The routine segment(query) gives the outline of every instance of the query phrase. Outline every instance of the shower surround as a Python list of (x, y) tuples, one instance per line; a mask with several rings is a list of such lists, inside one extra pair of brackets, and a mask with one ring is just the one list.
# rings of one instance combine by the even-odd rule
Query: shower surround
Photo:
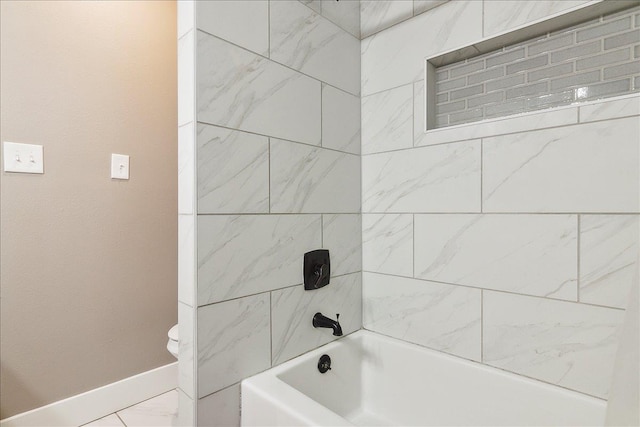
[[(345, 334), (363, 328), (603, 399), (607, 397), (618, 336), (638, 247), (638, 97), (634, 96), (424, 132), (424, 59), (544, 20), (602, 3), (598, 1), (315, 1), (179, 2), (180, 165), (179, 282), (181, 415), (185, 424), (235, 425), (239, 423), (239, 381), (333, 340), (333, 335), (311, 328), (313, 312), (339, 313)], [(302, 291), (302, 253), (322, 247), (332, 251), (332, 284), (313, 293)]]

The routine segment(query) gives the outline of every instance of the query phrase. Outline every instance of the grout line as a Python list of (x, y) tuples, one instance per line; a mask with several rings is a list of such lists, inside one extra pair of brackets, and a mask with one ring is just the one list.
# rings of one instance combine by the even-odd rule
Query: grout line
[(481, 346), (480, 350), (480, 359), (481, 363), (484, 363), (484, 289), (481, 289), (480, 292), (481, 299), (480, 300), (480, 327), (481, 325), (480, 336), (481, 340), (480, 342)]
[(321, 235), (320, 233), (321, 239), (321, 248), (324, 248), (324, 214), (320, 214), (320, 219), (321, 219), (320, 223), (320, 227)]
[[(325, 84), (334, 88), (350, 94), (353, 96), (360, 96), (360, 93), (354, 93), (342, 88), (340, 88), (328, 82), (323, 81), (317, 78), (303, 72), (283, 63), (274, 60), (267, 56), (257, 53), (237, 44), (210, 33), (201, 29), (196, 29), (206, 35), (207, 35), (215, 38), (228, 44), (236, 47), (252, 54), (256, 56), (267, 60), (275, 64), (281, 65), (281, 66), (297, 73), (305, 76), (320, 83), (325, 83)], [(358, 91), (360, 91), (360, 87)]]
[(268, 189), (268, 212), (270, 215), (272, 210), (271, 199), (271, 188), (272, 184), (271, 177), (271, 139), (272, 138), (268, 137)]
[[(442, 215), (446, 214), (451, 215), (476, 215), (481, 213), (485, 215), (578, 215), (582, 214), (591, 215), (640, 215), (640, 212), (489, 212), (467, 211), (415, 211), (411, 212), (395, 211), (371, 211), (362, 213), (365, 215), (379, 215), (392, 214), (396, 215), (401, 214), (432, 215)], [(234, 214), (224, 214), (227, 215), (236, 215)]]
[(415, 246), (416, 242), (415, 233), (415, 214), (413, 214), (412, 217), (412, 240), (413, 238), (412, 245), (412, 277), (416, 278), (415, 277), (415, 261), (416, 255)]
[(125, 427), (127, 427), (127, 425), (117, 412), (114, 412), (114, 414), (120, 421)]
[[(415, 114), (415, 105), (416, 101), (415, 90), (415, 82), (411, 82), (412, 92), (412, 143), (412, 147), (415, 147), (416, 138), (415, 137), (416, 133), (415, 132), (415, 123), (416, 119)], [(426, 108), (423, 112), (424, 119), (426, 122)]]
[[(349, 211), (347, 212), (298, 212), (300, 213), (292, 212), (273, 212), (251, 213), (199, 213), (198, 216), (260, 216), (279, 215), (283, 216), (288, 215), (320, 215), (324, 214), (329, 215), (355, 214), (360, 214), (360, 212), (353, 212)], [(184, 216), (188, 216), (185, 213)]]
[(270, 334), (270, 366), (273, 367), (273, 319), (272, 315), (273, 313), (272, 306), (273, 308), (272, 301), (272, 291), (269, 291), (269, 316), (270, 326), (269, 330)]
[[(199, 305), (195, 308), (199, 309), (230, 301), (261, 295), (267, 293), (288, 289), (303, 285), (303, 283), (301, 282), (295, 284), (277, 288), (265, 290), (263, 291), (222, 300)], [(335, 279), (352, 275), (360, 273), (360, 271), (355, 271), (353, 272), (345, 273), (337, 275), (333, 275), (329, 278)]]
[(203, 124), (216, 127), (254, 135), (262, 136), (267, 138), (276, 139), (287, 142), (292, 143), (318, 148), (329, 151), (338, 152), (338, 153), (347, 154), (355, 156), (359, 156), (359, 154), (343, 151), (336, 149), (328, 147), (323, 147), (319, 145), (287, 139), (272, 135), (268, 135), (236, 128), (229, 127), (222, 125), (207, 122), (200, 120), (195, 123)]
[(323, 130), (323, 99), (324, 87), (323, 83), (321, 83), (320, 88), (320, 147), (324, 147), (324, 142), (323, 137), (324, 139)]
[[(215, 394), (226, 390), (236, 386), (240, 386), (242, 381), (241, 379), (240, 381), (239, 381), (220, 389), (201, 397), (199, 397), (195, 399), (196, 403), (200, 400), (204, 399)], [(250, 376), (256, 375), (260, 373), (272, 368), (268, 368), (255, 374), (253, 374)]]
[(484, 171), (483, 173), (484, 159), (483, 153), (484, 151), (484, 138), (481, 138), (480, 141), (480, 212), (484, 214), (484, 209), (483, 202), (484, 198), (483, 183)]
[(614, 310), (624, 311), (626, 309), (622, 308), (601, 305), (590, 303), (581, 302), (548, 297), (514, 292), (497, 289), (485, 288), (478, 286), (467, 285), (441, 281), (416, 277), (411, 277), (388, 273), (384, 273), (367, 270), (363, 270), (364, 273), (370, 273), (393, 277), (416, 280), (424, 282), (429, 282), (471, 289), (477, 289), (506, 294), (532, 298), (542, 299), (550, 301), (564, 302), (566, 303), (584, 305)]
[(581, 251), (580, 247), (581, 241), (581, 216), (579, 213), (577, 216), (577, 273), (576, 277), (577, 277), (576, 281), (577, 291), (577, 301), (580, 302), (580, 297), (581, 267), (581, 255), (580, 257)]
[(268, 6), (268, 20), (267, 18), (268, 24), (268, 47), (267, 56), (271, 61), (271, 52), (272, 48), (271, 45), (271, 1), (273, 0), (268, 0), (267, 4)]

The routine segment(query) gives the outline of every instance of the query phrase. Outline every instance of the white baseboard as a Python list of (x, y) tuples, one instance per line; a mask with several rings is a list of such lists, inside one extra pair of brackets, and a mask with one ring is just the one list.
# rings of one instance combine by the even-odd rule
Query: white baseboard
[(49, 427), (62, 426), (80, 426), (145, 400), (176, 388), (178, 384), (178, 362), (170, 364), (127, 378), (105, 386), (22, 413), (0, 421), (0, 427), (45, 426)]

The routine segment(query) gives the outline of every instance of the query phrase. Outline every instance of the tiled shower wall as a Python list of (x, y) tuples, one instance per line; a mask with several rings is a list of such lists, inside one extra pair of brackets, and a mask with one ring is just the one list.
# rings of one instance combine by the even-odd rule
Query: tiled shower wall
[(622, 94), (640, 91), (640, 6), (628, 10), (601, 17), (576, 26), (463, 61), (437, 68), (436, 81), (436, 128), (569, 104), (578, 101), (604, 98)]
[[(345, 334), (361, 329), (360, 102), (360, 51), (359, 18), (351, 2), (313, 2), (307, 5), (297, 1), (195, 2), (194, 24), (185, 37), (191, 37), (193, 55), (185, 62), (191, 66), (195, 97), (185, 108), (194, 107), (187, 133), (183, 166), (184, 204), (182, 208), (185, 242), (181, 288), (194, 291), (181, 296), (180, 305), (185, 315), (180, 324), (191, 330), (196, 341), (185, 347), (185, 363), (196, 370), (185, 368), (181, 385), (184, 403), (193, 409), (199, 425), (238, 425), (240, 381), (335, 339), (330, 331), (312, 328), (311, 319), (318, 310), (333, 318), (338, 312)], [(304, 291), (302, 284), (303, 253), (320, 247), (331, 250), (331, 285), (315, 291)]]
[(424, 134), (423, 58), (433, 57), (456, 47), (470, 45), (482, 39), (587, 3), (583, 2), (451, 1), (362, 40), (362, 94), (363, 327), (371, 330), (598, 397), (607, 398), (618, 337), (618, 328), (623, 318), (634, 266), (638, 258), (640, 195), (640, 168), (638, 161), (640, 138), (640, 97), (636, 95), (456, 127), (437, 129)]

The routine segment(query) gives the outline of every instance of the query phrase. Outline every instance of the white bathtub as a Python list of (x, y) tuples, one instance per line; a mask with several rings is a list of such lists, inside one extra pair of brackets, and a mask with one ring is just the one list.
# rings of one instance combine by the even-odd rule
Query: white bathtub
[[(362, 330), (243, 381), (241, 386), (243, 426), (285, 425), (290, 426), (407, 426), (411, 425), (536, 426), (591, 426), (604, 424), (606, 402), (574, 392), (376, 334)], [(332, 358), (332, 369), (322, 375), (317, 368), (318, 360), (325, 353)]]

